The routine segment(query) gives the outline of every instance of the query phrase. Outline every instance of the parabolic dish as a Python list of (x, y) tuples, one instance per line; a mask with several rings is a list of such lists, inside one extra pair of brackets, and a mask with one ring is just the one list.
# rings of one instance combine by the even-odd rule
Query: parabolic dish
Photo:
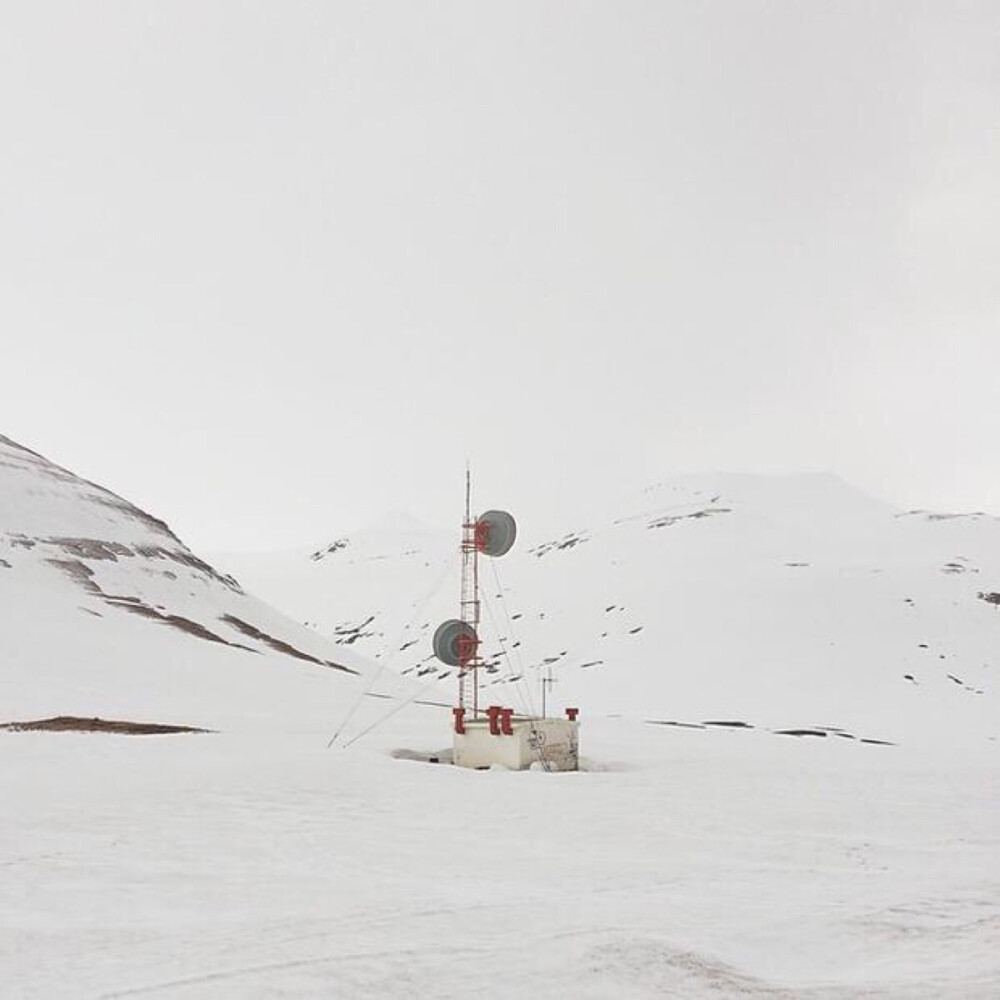
[(475, 630), (469, 624), (452, 618), (438, 626), (433, 638), (433, 650), (436, 657), (448, 666), (460, 666), (463, 659), (468, 660), (475, 651), (478, 641)]
[(476, 523), (477, 528), (476, 533), (477, 547), (483, 554), (493, 557), (501, 556), (507, 553), (513, 545), (516, 538), (516, 523), (512, 515), (506, 511), (500, 510), (490, 510), (479, 516)]

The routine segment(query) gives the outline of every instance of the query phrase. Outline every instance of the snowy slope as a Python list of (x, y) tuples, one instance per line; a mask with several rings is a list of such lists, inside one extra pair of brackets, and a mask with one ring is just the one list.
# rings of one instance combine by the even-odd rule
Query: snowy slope
[(355, 691), (368, 664), (349, 650), (342, 650), (244, 592), (237, 580), (222, 574), (188, 550), (162, 522), (105, 489), (85, 481), (10, 440), (0, 436), (0, 723), (57, 715), (94, 716), (217, 727), (261, 723), (288, 725), (303, 712), (327, 713)]
[[(523, 656), (534, 665), (558, 648), (559, 693), (583, 704), (583, 773), (479, 772), (417, 762), (409, 752), (446, 745), (448, 709), (421, 703), (389, 717), (399, 702), (369, 702), (387, 722), (350, 747), (326, 748), (326, 735), (371, 678), (362, 654), (389, 650), (401, 670), (425, 671), (427, 628), (457, 600), (456, 540), (397, 518), (316, 553), (273, 557), (259, 581), (296, 598), (310, 629), (284, 617), (188, 551), (158, 520), (5, 440), (0, 443), (0, 705), (11, 720), (63, 713), (209, 726), (217, 735), (131, 736), (0, 730), (0, 980), (5, 998), (456, 998), (754, 997), (763, 1000), (994, 1000), (1000, 984), (1000, 784), (996, 749), (968, 707), (994, 702), (937, 677), (937, 642), (956, 658), (988, 640), (995, 610), (972, 593), (994, 576), (982, 554), (996, 527), (986, 518), (938, 520), (896, 514), (831, 482), (731, 480), (661, 486), (553, 545), (534, 539), (498, 566)], [(775, 737), (761, 719), (810, 710), (809, 692), (787, 663), (821, 649), (825, 628), (842, 644), (881, 643), (858, 664), (845, 659), (835, 710), (846, 718), (868, 693), (880, 734), (906, 696), (929, 698), (938, 744), (884, 747), (847, 739)], [(686, 701), (689, 712), (738, 707), (757, 729), (649, 725)], [(928, 638), (920, 684), (899, 687), (880, 657), (917, 633)], [(660, 653), (692, 657), (698, 685)], [(609, 720), (617, 696), (631, 714)], [(503, 605), (487, 587), (492, 610), (505, 621)], [(586, 667), (593, 646), (613, 651)], [(960, 725), (978, 735), (958, 748)], [(640, 694), (618, 682), (641, 677)]]
[[(868, 739), (984, 743), (1000, 733), (997, 683), (1000, 613), (987, 597), (1000, 590), (1000, 520), (986, 515), (952, 516), (896, 511), (829, 475), (766, 477), (725, 475), (674, 479), (650, 487), (602, 517), (575, 521), (558, 537), (533, 538), (527, 524), (513, 553), (484, 565), (484, 636), (490, 673), (486, 699), (537, 709), (542, 675), (552, 668), (556, 704), (578, 704), (586, 711), (690, 725), (724, 722), (777, 730), (807, 730)], [(357, 649), (438, 687), (440, 697), (450, 698), (455, 676), (430, 657), (429, 638), (438, 621), (456, 614), (458, 575), (457, 538), (407, 525), (398, 530), (373, 529), (305, 553), (229, 557), (224, 561), (270, 600), (346, 648)]]

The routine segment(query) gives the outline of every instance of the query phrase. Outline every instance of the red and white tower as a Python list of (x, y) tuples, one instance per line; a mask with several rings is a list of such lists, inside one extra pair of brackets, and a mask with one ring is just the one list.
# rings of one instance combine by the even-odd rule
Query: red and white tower
[(577, 709), (567, 709), (564, 719), (538, 718), (532, 714), (516, 716), (513, 709), (494, 704), (482, 713), (479, 699), (481, 659), (479, 631), (481, 608), (479, 581), (479, 557), (483, 555), (493, 558), (505, 555), (513, 546), (517, 532), (515, 519), (507, 511), (491, 510), (477, 516), (472, 515), (470, 477), (467, 469), (465, 507), (461, 543), (462, 572), (459, 618), (447, 620), (439, 626), (433, 637), (434, 653), (443, 664), (458, 668), (458, 699), (454, 708), (453, 761), (459, 766), (480, 768), (498, 765), (520, 771), (538, 762), (547, 770), (577, 770), (579, 765)]
[(460, 605), (460, 617), (443, 622), (435, 632), (433, 643), (435, 655), (444, 663), (458, 668), (458, 697), (456, 717), (463, 718), (471, 707), (472, 719), (479, 719), (479, 674), (482, 664), (479, 635), (481, 608), (479, 589), (479, 555), (498, 557), (508, 553), (516, 538), (516, 521), (507, 511), (491, 510), (475, 518), (471, 511), (471, 477), (466, 470), (465, 514), (462, 527), (461, 551), (462, 565)]

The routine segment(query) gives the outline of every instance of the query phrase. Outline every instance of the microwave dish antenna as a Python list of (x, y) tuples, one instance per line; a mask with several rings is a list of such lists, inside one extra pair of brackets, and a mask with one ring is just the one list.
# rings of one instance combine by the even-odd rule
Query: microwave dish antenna
[(458, 708), (465, 711), (470, 693), (473, 718), (479, 717), (479, 668), (484, 664), (479, 654), (480, 644), (479, 633), (481, 606), (479, 586), (479, 556), (500, 557), (509, 552), (516, 540), (517, 530), (515, 519), (507, 511), (490, 509), (478, 517), (472, 516), (471, 495), (471, 476), (467, 466), (465, 488), (465, 508), (460, 549), (462, 561), (460, 617), (443, 622), (435, 632), (433, 639), (433, 654), (445, 665), (458, 668)]
[(447, 666), (460, 666), (471, 661), (475, 655), (479, 642), (476, 631), (470, 623), (456, 619), (452, 619), (442, 623), (433, 634), (433, 650), (436, 657)]
[(475, 523), (475, 535), (476, 547), (479, 552), (490, 557), (500, 557), (510, 551), (516, 539), (517, 529), (515, 520), (509, 512), (501, 510), (490, 510), (479, 516)]

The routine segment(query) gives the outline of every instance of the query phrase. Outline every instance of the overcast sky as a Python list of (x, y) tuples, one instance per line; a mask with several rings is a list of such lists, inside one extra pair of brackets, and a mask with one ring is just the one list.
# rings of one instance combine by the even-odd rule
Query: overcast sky
[(468, 456), (483, 505), (512, 507), (523, 520), (558, 521), (678, 471), (832, 471), (897, 505), (1000, 511), (1000, 3), (988, 2), (492, 2), (49, 2), (0, 0), (0, 245), (1, 431), (161, 515), (195, 548), (267, 548), (322, 541), (398, 507), (439, 525), (455, 520)]

